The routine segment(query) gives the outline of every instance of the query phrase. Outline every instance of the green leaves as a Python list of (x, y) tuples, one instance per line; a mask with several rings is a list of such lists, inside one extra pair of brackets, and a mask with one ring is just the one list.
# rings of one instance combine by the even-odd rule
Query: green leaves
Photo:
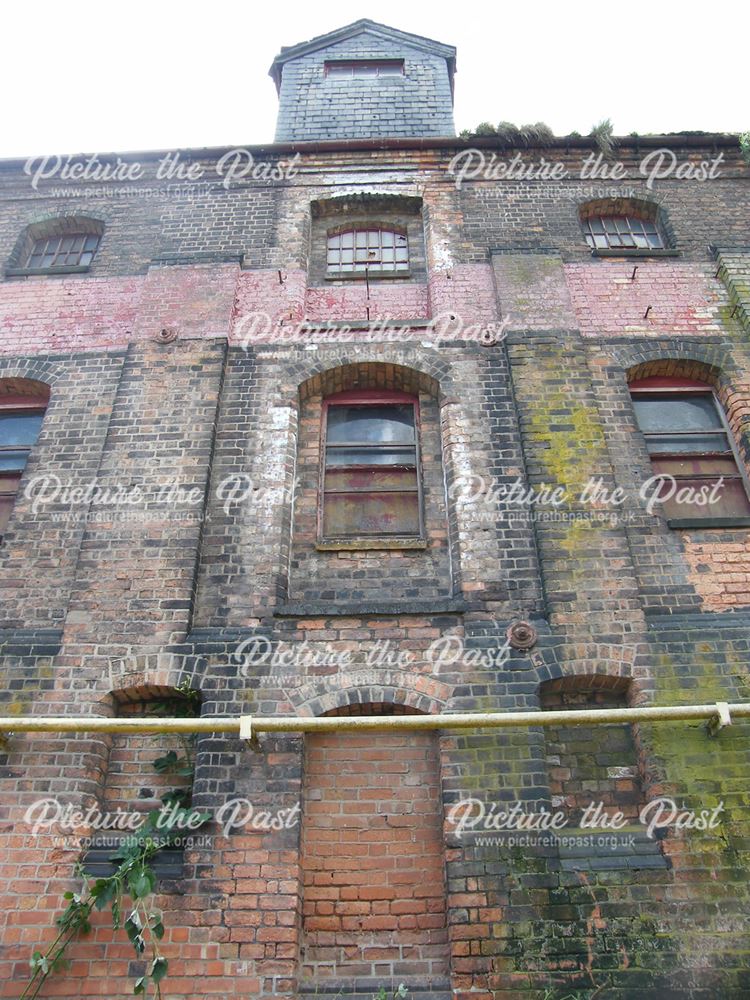
[(129, 873), (128, 882), (130, 893), (134, 899), (140, 899), (145, 897), (152, 893), (156, 886), (156, 876), (153, 870), (144, 865), (136, 871)]
[[(155, 988), (155, 1000), (161, 999), (160, 983), (168, 973), (168, 960), (159, 954), (158, 943), (166, 934), (160, 913), (148, 909), (147, 901), (157, 888), (157, 876), (150, 863), (162, 847), (178, 843), (186, 834), (212, 819), (211, 813), (190, 808), (191, 790), (187, 787), (171, 790), (162, 796), (163, 806), (148, 813), (137, 832), (123, 838), (109, 859), (117, 865), (114, 874), (105, 878), (91, 879), (78, 861), (75, 870), (84, 882), (80, 892), (66, 891), (63, 896), (67, 906), (57, 918), (58, 936), (45, 953), (35, 949), (30, 958), (31, 977), (18, 1000), (35, 1000), (47, 977), (66, 963), (65, 951), (74, 938), (91, 932), (90, 916), (93, 910), (101, 911), (111, 907), (113, 929), (123, 928), (139, 958), (149, 945), (153, 958), (147, 972), (134, 981), (134, 995), (146, 996), (151, 983)], [(154, 715), (197, 716), (200, 710), (200, 694), (185, 683), (178, 687), (178, 695), (162, 702), (151, 703), (149, 713)], [(157, 772), (189, 777), (193, 774), (192, 751), (197, 737), (180, 735), (184, 757), (172, 749), (156, 760), (154, 766)], [(129, 896), (132, 906), (123, 922), (123, 903)]]
[(155, 959), (151, 967), (150, 973), (151, 977), (155, 983), (159, 983), (166, 975), (168, 970), (168, 963), (166, 958), (160, 956)]

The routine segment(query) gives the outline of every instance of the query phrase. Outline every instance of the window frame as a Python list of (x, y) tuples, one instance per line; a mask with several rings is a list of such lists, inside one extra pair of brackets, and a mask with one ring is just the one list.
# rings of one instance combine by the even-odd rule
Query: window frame
[[(732, 457), (737, 475), (695, 473), (689, 476), (674, 476), (674, 481), (704, 479), (708, 482), (720, 478), (737, 480), (742, 484), (747, 502), (750, 507), (750, 480), (724, 409), (712, 385), (693, 379), (663, 376), (651, 376), (629, 382), (628, 387), (632, 403), (641, 398), (664, 396), (677, 398), (702, 397), (711, 399), (721, 427), (715, 431), (644, 431), (640, 426), (634, 406), (635, 423), (647, 449), (650, 463), (653, 471), (653, 459)], [(649, 452), (647, 444), (649, 437), (681, 435), (699, 437), (712, 433), (725, 435), (730, 451), (713, 451)], [(710, 528), (750, 526), (750, 512), (748, 515), (710, 516), (698, 516), (687, 518), (671, 518), (665, 515), (669, 528)]]
[[(59, 234), (38, 236), (32, 243), (23, 266), (26, 271), (50, 273), (59, 273), (66, 269), (89, 269), (98, 251), (101, 240), (101, 234), (83, 232), (79, 231)], [(62, 245), (65, 240), (80, 240), (84, 242), (78, 251), (62, 249)], [(44, 257), (53, 255), (53, 262), (49, 264), (32, 264), (33, 257)], [(61, 264), (56, 263), (57, 258), (61, 256), (68, 258), (74, 252), (78, 260), (71, 262), (66, 261)], [(37, 253), (36, 249), (39, 244), (44, 244), (45, 248), (41, 253)], [(90, 258), (87, 263), (82, 263), (82, 257), (90, 253)], [(87, 249), (87, 243), (92, 240), (96, 241), (92, 249)], [(49, 250), (50, 243), (56, 243), (58, 247), (53, 251)]]
[[(351, 79), (356, 78), (363, 79), (405, 76), (405, 59), (342, 59), (340, 60), (325, 60), (324, 65), (324, 76), (345, 79)], [(372, 73), (355, 73), (357, 68), (376, 70)], [(391, 70), (396, 69), (400, 72), (379, 73), (382, 68)], [(348, 70), (352, 72), (343, 72)]]
[[(398, 391), (378, 390), (347, 390), (323, 399), (321, 408), (320, 451), (317, 508), (317, 545), (318, 549), (415, 548), (426, 548), (424, 505), (424, 492), (420, 441), (421, 437), (420, 404), (418, 395)], [(414, 417), (414, 443), (418, 525), (418, 533), (363, 533), (348, 535), (325, 535), (324, 530), (326, 487), (326, 472), (328, 468), (328, 416), (331, 408), (339, 406), (358, 406), (367, 407), (386, 406), (395, 404), (412, 405)], [(379, 492), (402, 493), (406, 490), (387, 490), (361, 491), (366, 495)], [(383, 450), (394, 447), (393, 443), (383, 442)], [(383, 470), (399, 466), (380, 465), (376, 467)], [(342, 470), (351, 467), (341, 466)]]
[[(28, 463), (29, 458), (38, 440), (38, 434), (33, 443), (27, 447), (4, 445), (0, 438), (0, 456), (4, 452), (26, 452), (23, 467), (19, 470), (0, 470), (0, 498), (11, 498), (7, 525), (10, 521), (22, 478)], [(42, 415), (42, 421), (49, 405), (49, 400), (41, 402), (35, 397), (18, 394), (11, 394), (6, 397), (0, 396), (0, 415), (7, 415), (21, 414), (26, 415)], [(4, 536), (2, 520), (0, 517), (0, 544)], [(15, 483), (15, 489), (11, 491), (6, 488), (7, 483)]]
[[(100, 252), (105, 231), (104, 221), (88, 216), (81, 215), (52, 217), (25, 227), (20, 234), (13, 251), (4, 270), (5, 277), (58, 276), (89, 273), (96, 262), (97, 256)], [(67, 238), (77, 239), (84, 238), (84, 248), (82, 253), (91, 253), (91, 260), (85, 264), (61, 264), (46, 266), (32, 266), (30, 262), (36, 246), (42, 241), (63, 240)], [(93, 251), (85, 251), (85, 242), (91, 238), (96, 238), (97, 242)]]
[[(638, 251), (644, 253), (657, 252), (670, 249), (666, 235), (656, 218), (651, 219), (635, 214), (620, 214), (603, 212), (590, 215), (581, 220), (587, 245), (594, 251), (598, 252), (625, 251)], [(617, 238), (629, 237), (632, 241), (631, 245), (617, 245), (610, 242), (611, 233), (607, 232), (606, 222), (614, 223), (617, 230)], [(655, 247), (650, 245), (649, 236), (644, 230), (647, 225), (651, 226), (660, 242), (659, 246)], [(592, 222), (601, 222), (603, 231), (601, 234), (593, 233)], [(596, 241), (597, 236), (603, 236), (607, 241), (607, 245), (603, 247), (597, 246)], [(646, 246), (639, 246), (636, 242), (636, 235), (648, 241)], [(633, 223), (640, 224), (642, 232), (635, 233)], [(620, 232), (621, 227), (625, 232)]]
[[(411, 278), (412, 274), (411, 250), (406, 226), (374, 220), (341, 224), (327, 229), (325, 236), (325, 280), (362, 280), (366, 281), (399, 278)], [(331, 251), (331, 240), (351, 234), (353, 238), (353, 256), (356, 256), (356, 234), (378, 232), (378, 249), (381, 256), (376, 269), (371, 269), (366, 261), (362, 267), (353, 259), (351, 269), (342, 270), (340, 258), (338, 268), (333, 268), (329, 262)], [(393, 236), (394, 258), (394, 266), (387, 269), (382, 266), (383, 233)], [(397, 237), (404, 238), (406, 247), (406, 257), (405, 266), (397, 267), (395, 258), (396, 242)], [(340, 257), (342, 248), (337, 248)]]

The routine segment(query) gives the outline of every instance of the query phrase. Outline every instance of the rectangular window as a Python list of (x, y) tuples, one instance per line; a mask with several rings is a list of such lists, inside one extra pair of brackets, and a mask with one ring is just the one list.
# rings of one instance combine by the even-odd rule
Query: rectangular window
[(19, 483), (31, 449), (35, 442), (40, 430), (44, 414), (44, 410), (14, 409), (0, 410), (0, 539), (8, 523), (18, 489)]
[(340, 403), (328, 401), (325, 405), (325, 429), (320, 536), (325, 540), (377, 537), (420, 537), (422, 533), (421, 488), (419, 473), (417, 427), (417, 403), (404, 396), (378, 402), (347, 400)]
[(324, 69), (325, 75), (340, 78), (365, 77), (404, 76), (404, 60), (334, 60), (325, 62)]
[(591, 249), (665, 249), (665, 243), (662, 235), (655, 222), (628, 216), (614, 217), (596, 216), (584, 220), (584, 230), (586, 239)]
[(367, 228), (361, 227), (330, 233), (327, 239), (327, 268), (329, 273), (350, 272), (370, 272), (409, 271), (409, 254), (407, 233), (378, 227)]
[(68, 266), (89, 266), (98, 247), (100, 237), (98, 235), (72, 234), (63, 236), (47, 237), (36, 240), (33, 245), (26, 267), (44, 269)]
[[(731, 520), (750, 517), (750, 502), (745, 481), (729, 430), (717, 401), (710, 390), (686, 392), (636, 391), (632, 395), (636, 418), (650, 456), (654, 475), (661, 474), (665, 477), (659, 492), (665, 516), (678, 527), (683, 522), (710, 520)], [(701, 496), (711, 501), (701, 503)]]

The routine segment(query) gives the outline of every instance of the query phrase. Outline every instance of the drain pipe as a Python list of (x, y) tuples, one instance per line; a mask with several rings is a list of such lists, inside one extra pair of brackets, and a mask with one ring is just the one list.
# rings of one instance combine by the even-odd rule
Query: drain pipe
[(0, 717), (0, 733), (40, 732), (133, 733), (229, 733), (254, 742), (261, 732), (316, 732), (515, 728), (563, 725), (603, 725), (617, 723), (687, 721), (705, 719), (712, 734), (732, 723), (733, 718), (750, 718), (750, 702), (730, 704), (720, 701), (713, 704), (606, 709), (483, 713), (445, 713), (421, 715), (339, 716), (246, 716), (193, 718), (68, 716), (46, 716)]

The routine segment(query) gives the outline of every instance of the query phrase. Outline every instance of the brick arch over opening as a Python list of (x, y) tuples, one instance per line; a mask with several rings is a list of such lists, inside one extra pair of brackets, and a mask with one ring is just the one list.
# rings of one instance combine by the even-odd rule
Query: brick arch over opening
[(319, 691), (319, 683), (308, 685), (291, 694), (290, 699), (299, 715), (322, 716), (333, 714), (356, 714), (356, 709), (366, 705), (378, 704), (393, 707), (395, 711), (406, 710), (401, 714), (439, 714), (445, 710), (452, 697), (452, 688), (430, 677), (387, 670), (389, 684), (356, 684), (356, 673), (328, 678), (326, 682), (329, 690), (321, 695)]
[(317, 395), (326, 397), (342, 391), (354, 389), (383, 389), (400, 391), (416, 395), (422, 392), (440, 400), (441, 384), (433, 374), (403, 365), (376, 359), (372, 360), (344, 363), (334, 367), (325, 368), (321, 365), (318, 370), (306, 378), (299, 386), (299, 396), (302, 401)]
[(675, 234), (669, 218), (669, 212), (657, 194), (649, 198), (628, 196), (624, 195), (588, 200), (578, 205), (578, 219), (581, 224), (592, 218), (604, 216), (627, 216), (647, 221), (654, 222), (663, 235), (666, 247), (671, 248), (676, 244)]
[(163, 652), (161, 653), (134, 655), (109, 660), (102, 672), (101, 685), (105, 697), (99, 706), (100, 714), (117, 714), (116, 712), (100, 711), (108, 705), (114, 705), (123, 700), (132, 700), (142, 691), (141, 701), (149, 696), (149, 692), (175, 690), (179, 685), (189, 682), (191, 687), (197, 689), (201, 686), (197, 679), (203, 674), (204, 661), (199, 657), (183, 656), (175, 653)]
[(629, 676), (619, 676), (603, 673), (575, 673), (563, 675), (544, 681), (539, 686), (539, 692), (540, 702), (544, 702), (545, 698), (553, 695), (566, 694), (592, 693), (599, 692), (621, 697), (631, 708), (640, 703), (641, 693), (638, 685)]
[(22, 267), (27, 259), (36, 240), (46, 237), (63, 236), (73, 234), (80, 234), (102, 236), (105, 228), (104, 222), (100, 219), (85, 215), (68, 215), (48, 217), (38, 220), (26, 226), (19, 236), (8, 260), (8, 267)]
[(7, 377), (0, 372), (0, 406), (8, 396), (18, 397), (17, 396), (25, 397), (46, 405), (50, 397), (50, 386), (42, 381), (21, 377)]
[(69, 378), (70, 370), (64, 363), (58, 363), (53, 360), (46, 360), (39, 358), (34, 358), (19, 360), (18, 358), (0, 357), (0, 380), (15, 380), (28, 383), (33, 387), (34, 383), (45, 388), (49, 397), (56, 383), (61, 379)]
[(713, 389), (724, 411), (728, 423), (745, 463), (750, 471), (750, 377), (741, 381), (710, 357), (703, 358), (686, 356), (663, 357), (654, 357), (631, 366), (626, 371), (627, 383), (653, 376), (665, 376), (690, 379), (702, 382)]

